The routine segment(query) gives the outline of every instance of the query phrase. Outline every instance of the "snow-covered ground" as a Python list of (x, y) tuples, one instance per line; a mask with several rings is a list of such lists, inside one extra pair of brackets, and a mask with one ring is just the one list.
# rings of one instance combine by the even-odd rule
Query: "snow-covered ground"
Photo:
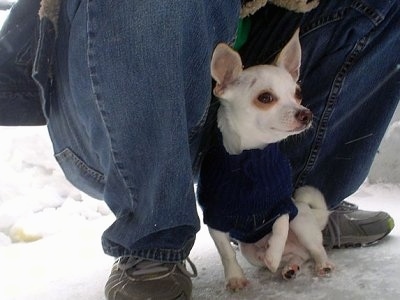
[[(103, 254), (100, 242), (101, 232), (115, 219), (104, 203), (90, 198), (72, 187), (64, 178), (61, 171), (52, 156), (52, 149), (45, 127), (0, 127), (1, 142), (0, 147), (0, 300), (103, 300), (103, 288), (114, 259)], [(389, 129), (377, 161), (383, 159), (384, 163), (375, 163), (372, 176), (374, 184), (366, 183), (349, 200), (358, 204), (365, 209), (389, 211), (398, 225), (389, 236), (376, 246), (365, 248), (329, 251), (330, 258), (336, 263), (336, 269), (330, 278), (319, 279), (312, 275), (311, 265), (307, 266), (299, 277), (291, 282), (283, 282), (279, 276), (251, 266), (237, 254), (252, 285), (245, 290), (234, 295), (224, 289), (223, 270), (216, 250), (205, 227), (200, 232), (191, 255), (200, 275), (194, 279), (194, 299), (363, 299), (400, 299), (400, 256), (400, 181), (393, 181), (400, 172), (397, 155), (400, 143), (400, 125), (398, 116)], [(0, 11), (0, 25), (5, 14)]]
[[(45, 127), (10, 128), (0, 127), (1, 144), (0, 157), (0, 299), (9, 300), (31, 300), (35, 299), (48, 300), (56, 299), (61, 300), (93, 300), (103, 299), (103, 287), (108, 275), (113, 259), (103, 254), (100, 243), (101, 233), (114, 219), (104, 203), (90, 198), (79, 192), (66, 182), (51, 153), (51, 147)], [(400, 226), (397, 226), (389, 237), (376, 246), (367, 248), (329, 251), (329, 254), (337, 267), (331, 278), (319, 279), (314, 277), (310, 265), (294, 282), (285, 282), (277, 275), (252, 267), (238, 255), (252, 284), (248, 289), (235, 295), (224, 290), (223, 270), (216, 250), (205, 228), (201, 229), (191, 256), (199, 271), (199, 276), (194, 279), (194, 299), (299, 299), (394, 299), (400, 297), (400, 287), (397, 280), (400, 275)], [(366, 184), (350, 199), (364, 208), (389, 211), (400, 225), (400, 209), (399, 204), (400, 186), (396, 184)]]

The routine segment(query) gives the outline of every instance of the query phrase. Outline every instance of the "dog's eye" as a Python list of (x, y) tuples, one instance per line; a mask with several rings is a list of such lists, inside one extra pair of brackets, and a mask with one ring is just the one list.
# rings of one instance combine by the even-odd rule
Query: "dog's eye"
[(297, 87), (295, 93), (295, 97), (298, 102), (301, 102), (302, 100), (302, 95), (300, 87)]
[(273, 95), (272, 94), (268, 92), (263, 92), (265, 93), (260, 94), (257, 99), (258, 99), (259, 102), (264, 103), (264, 104), (273, 102), (275, 99)]

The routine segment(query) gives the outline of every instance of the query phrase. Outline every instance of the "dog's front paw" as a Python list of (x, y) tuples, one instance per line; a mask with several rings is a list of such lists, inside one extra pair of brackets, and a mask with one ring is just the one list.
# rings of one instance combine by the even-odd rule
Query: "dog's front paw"
[(280, 264), (282, 256), (273, 251), (268, 251), (272, 248), (268, 249), (262, 259), (267, 268), (273, 273), (275, 273), (277, 270)]
[(290, 280), (295, 279), (300, 270), (300, 266), (296, 264), (291, 264), (286, 266), (282, 269), (282, 273), (283, 279), (288, 280)]
[(316, 267), (316, 272), (317, 276), (322, 277), (329, 277), (334, 269), (335, 267), (333, 263), (329, 262), (326, 262), (322, 264), (317, 264)]
[(236, 292), (243, 289), (248, 286), (250, 282), (244, 277), (234, 277), (236, 278), (231, 278), (228, 280), (226, 285), (227, 289), (232, 290), (230, 291)]

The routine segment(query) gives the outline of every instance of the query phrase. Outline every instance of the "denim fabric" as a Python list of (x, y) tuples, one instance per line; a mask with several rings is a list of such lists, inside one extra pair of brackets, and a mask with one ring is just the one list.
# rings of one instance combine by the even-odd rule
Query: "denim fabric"
[(322, 1), (318, 8), (305, 15), (290, 13), (271, 6), (258, 12), (253, 19), (253, 27), (249, 42), (241, 51), (246, 65), (270, 62), (290, 36), (281, 33), (293, 31), (298, 23), (301, 27), (300, 38), (302, 46), (302, 65), (300, 79), (303, 95), (303, 105), (311, 109), (314, 115), (313, 127), (303, 134), (289, 138), (281, 143), (281, 147), (292, 161), (294, 186), (312, 185), (320, 189), (324, 194), (330, 207), (335, 207), (344, 199), (357, 190), (366, 177), (380, 143), (400, 98), (400, 74), (399, 70), (400, 58), (400, 0), (345, 0), (343, 1)]
[(32, 71), (33, 59), (37, 37), (38, 13), (40, 0), (19, 0), (13, 7), (11, 11), (10, 16), (2, 26), (0, 34), (0, 125), (12, 126), (15, 125), (45, 125), (45, 120), (41, 107), (37, 87), (30, 75)]
[[(220, 0), (196, 1), (117, 1), (63, 0), (57, 27), (46, 17), (36, 26), (38, 0), (20, 0), (1, 35), (0, 46), (9, 51), (0, 61), (0, 124), (42, 124), (47, 121), (56, 156), (68, 179), (83, 191), (106, 201), (117, 217), (116, 221), (103, 235), (104, 252), (114, 256), (134, 254), (138, 256), (169, 261), (180, 260), (187, 256), (199, 226), (193, 189), (192, 165), (196, 158), (207, 115), (211, 86), (209, 63), (212, 49), (219, 41), (230, 41), (234, 35), (240, 3)], [(302, 80), (304, 102), (313, 112), (315, 117), (312, 129), (283, 143), (282, 148), (292, 160), (295, 185), (312, 184), (323, 191), (331, 207), (356, 190), (367, 174), (372, 160), (400, 97), (399, 72), (394, 70), (399, 63), (399, 0), (322, 0), (318, 8), (307, 14), (296, 14), (270, 6), (253, 16), (253, 28), (247, 45), (242, 51), (245, 65), (269, 61), (290, 37), (295, 27), (301, 24), (301, 40), (303, 49)], [(21, 15), (30, 25), (22, 28), (16, 16)], [(33, 89), (30, 69), (39, 90)], [(40, 28), (39, 39), (35, 35), (35, 28)], [(13, 47), (7, 48), (11, 40)]]
[[(70, 1), (62, 1), (54, 50), (54, 63), (51, 67), (54, 79), (50, 82), (46, 79), (48, 72), (37, 71), (36, 77), (41, 84), (45, 113), (56, 156), (67, 178), (79, 188), (91, 195), (105, 200), (118, 219), (104, 232), (102, 240), (104, 251), (113, 256), (129, 255), (165, 261), (179, 261), (188, 256), (199, 227), (193, 183), (192, 166), (210, 101), (211, 81), (209, 68), (212, 50), (219, 41), (232, 42), (235, 33), (240, 3), (213, 0), (205, 1)], [(42, 34), (45, 41), (41, 50), (45, 57), (51, 57), (51, 43), (47, 40), (50, 34)]]

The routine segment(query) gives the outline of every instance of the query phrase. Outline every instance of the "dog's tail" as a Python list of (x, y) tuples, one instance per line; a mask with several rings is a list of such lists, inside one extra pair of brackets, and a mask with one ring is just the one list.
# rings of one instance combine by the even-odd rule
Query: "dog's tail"
[(307, 205), (311, 210), (316, 218), (319, 225), (324, 228), (328, 220), (329, 214), (325, 200), (323, 194), (317, 189), (311, 186), (304, 186), (297, 189), (294, 194), (294, 201), (299, 204), (302, 203)]
[(311, 186), (303, 186), (295, 190), (294, 197), (295, 202), (299, 202), (307, 204), (310, 208), (315, 209), (323, 209), (327, 210), (325, 199), (322, 193), (317, 189)]

